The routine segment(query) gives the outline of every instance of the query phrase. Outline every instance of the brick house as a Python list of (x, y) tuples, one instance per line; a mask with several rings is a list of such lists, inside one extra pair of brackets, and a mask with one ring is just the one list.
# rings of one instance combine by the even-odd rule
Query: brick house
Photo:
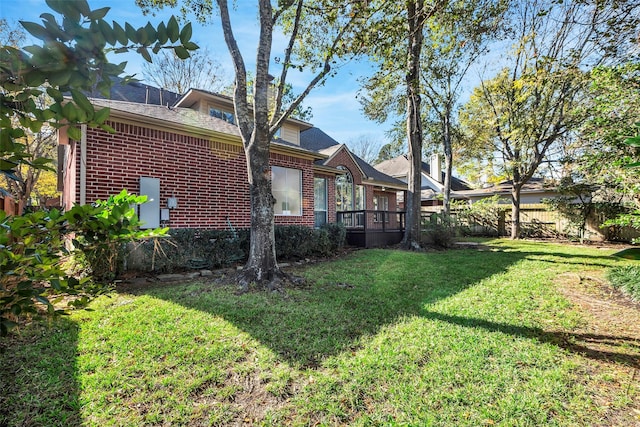
[[(129, 91), (122, 91), (111, 100), (90, 98), (96, 108), (109, 107), (111, 112), (108, 124), (116, 130), (114, 134), (83, 126), (81, 141), (71, 141), (62, 129), (59, 134), (63, 208), (78, 203), (89, 203), (119, 192), (124, 188), (132, 193), (148, 195), (149, 202), (140, 206), (139, 215), (148, 227), (167, 226), (173, 228), (244, 228), (250, 226), (250, 200), (245, 156), (239, 132), (235, 124), (232, 98), (200, 90), (190, 90), (170, 106), (162, 105), (172, 95), (167, 92), (158, 96), (146, 86), (138, 84)], [(364, 209), (374, 209), (385, 191), (382, 175), (371, 175), (373, 168), (350, 154), (346, 147), (331, 154), (305, 145), (302, 135), (313, 128), (311, 124), (290, 118), (285, 122), (272, 142), (270, 156), (273, 190), (276, 199), (275, 220), (276, 225), (300, 225), (312, 227), (336, 220), (336, 197), (343, 194), (342, 176), (351, 174), (354, 188), (367, 185)], [(385, 210), (395, 210), (395, 190), (388, 192)], [(341, 190), (336, 194), (336, 180)]]
[(300, 146), (327, 156), (326, 159), (317, 160), (316, 163), (342, 171), (343, 173), (335, 178), (335, 210), (337, 219), (347, 226), (349, 244), (368, 247), (379, 246), (397, 243), (401, 240), (404, 228), (404, 213), (399, 213), (398, 193), (402, 198), (407, 187), (405, 183), (379, 171), (349, 150), (347, 146), (338, 142), (318, 128), (307, 128), (300, 133)]

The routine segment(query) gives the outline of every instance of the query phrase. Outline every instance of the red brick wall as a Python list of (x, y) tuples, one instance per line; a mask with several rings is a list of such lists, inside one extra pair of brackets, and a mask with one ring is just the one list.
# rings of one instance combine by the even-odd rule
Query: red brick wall
[[(167, 131), (147, 128), (136, 125), (116, 122), (108, 122), (117, 132), (112, 134), (96, 129), (87, 129), (86, 199), (88, 203), (119, 192), (124, 188), (133, 193), (139, 193), (139, 177), (151, 177), (160, 179), (161, 208), (166, 207), (166, 198), (173, 197), (178, 198), (178, 207), (171, 210), (169, 226), (174, 228), (189, 227), (224, 229), (228, 227), (226, 220), (227, 214), (234, 227), (243, 228), (250, 226), (250, 201), (244, 152), (241, 146)], [(303, 216), (276, 216), (276, 224), (295, 224), (313, 226), (313, 169), (312, 161), (285, 155), (271, 153), (271, 164), (303, 170)], [(76, 194), (80, 194), (79, 183), (76, 179)], [(80, 177), (78, 160), (76, 176)]]

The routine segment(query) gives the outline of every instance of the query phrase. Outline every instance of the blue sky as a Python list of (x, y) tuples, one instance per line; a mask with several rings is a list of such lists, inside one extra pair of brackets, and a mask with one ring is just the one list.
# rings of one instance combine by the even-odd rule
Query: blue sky
[[(384, 132), (390, 125), (381, 125), (369, 120), (361, 113), (360, 106), (356, 97), (359, 87), (358, 78), (372, 72), (370, 64), (364, 62), (351, 62), (340, 68), (337, 76), (328, 79), (324, 86), (315, 88), (306, 99), (304, 104), (311, 107), (313, 111), (312, 123), (320, 128), (339, 142), (346, 143), (361, 137), (365, 137), (382, 145), (386, 140)], [(248, 69), (254, 68), (254, 59), (257, 46), (258, 32), (257, 13), (255, 3), (244, 0), (236, 0), (237, 10), (232, 16), (232, 23), (238, 43), (243, 53)], [(165, 10), (154, 16), (143, 16), (133, 0), (88, 0), (92, 9), (108, 6), (112, 7), (106, 18), (120, 23), (128, 22), (135, 26), (142, 26), (148, 21), (155, 25), (161, 21), (167, 21), (171, 14), (179, 15), (178, 11)], [(216, 56), (218, 61), (227, 68), (227, 77), (232, 78), (233, 74), (229, 56), (220, 27), (215, 19), (215, 25), (202, 26), (196, 22), (192, 22), (194, 33), (192, 39), (202, 47), (208, 47), (210, 53)], [(20, 20), (40, 22), (40, 13), (51, 12), (44, 0), (0, 0), (0, 17), (8, 19), (10, 23)], [(141, 66), (143, 61), (137, 54), (122, 54), (112, 58), (114, 62), (128, 61), (127, 73), (132, 74), (136, 73), (142, 79)], [(289, 80), (296, 88), (301, 90), (309, 80), (308, 75), (301, 73), (292, 73)], [(281, 35), (274, 38), (272, 57), (280, 55), (286, 39)], [(278, 70), (274, 68), (270, 72), (277, 76)]]

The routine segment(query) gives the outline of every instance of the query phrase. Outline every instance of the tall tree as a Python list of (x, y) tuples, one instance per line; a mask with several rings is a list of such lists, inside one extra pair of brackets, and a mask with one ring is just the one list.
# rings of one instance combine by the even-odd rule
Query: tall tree
[(516, 41), (514, 51), (505, 58), (508, 64), (496, 77), (484, 81), (475, 90), (463, 114), (469, 128), (485, 139), (481, 140), (490, 151), (500, 152), (503, 170), (511, 180), (512, 217), (511, 238), (518, 238), (520, 233), (520, 196), (523, 185), (534, 175), (552, 147), (570, 134), (580, 123), (580, 115), (574, 113), (583, 96), (586, 82), (585, 71), (598, 64), (618, 59), (626, 53), (637, 31), (639, 5), (635, 2), (614, 1), (586, 2), (579, 0), (561, 2), (537, 0), (516, 3), (511, 27)]
[(640, 122), (640, 61), (632, 61), (614, 66), (603, 66), (595, 68), (589, 75), (589, 86), (587, 94), (587, 101), (581, 109), (587, 119), (579, 129), (565, 158), (564, 164), (574, 183), (585, 183), (598, 187), (600, 195), (615, 195), (635, 198), (640, 208), (640, 177), (637, 170), (623, 167), (635, 159), (639, 153), (637, 148), (624, 143), (625, 139), (635, 135), (639, 129), (635, 125)]
[[(23, 145), (25, 155), (31, 158), (55, 158), (56, 144), (55, 129), (45, 123), (38, 132), (33, 132), (28, 128), (21, 128), (18, 116), (13, 116), (12, 121), (12, 127), (22, 129), (25, 136), (19, 140)], [(28, 204), (32, 193), (45, 169), (38, 167), (34, 167), (25, 163), (14, 169), (14, 173), (5, 175), (5, 181), (6, 187), (12, 195), (24, 205)], [(6, 19), (0, 19), (0, 45), (7, 46), (17, 49), (21, 48), (26, 38), (26, 32), (18, 25), (10, 25)], [(47, 95), (43, 94), (33, 98), (37, 108), (44, 109), (48, 100)]]
[(408, 175), (408, 193), (406, 201), (406, 228), (402, 243), (405, 248), (415, 249), (420, 247), (421, 237), (421, 170), (423, 143), (421, 67), (424, 39), (424, 32), (428, 30), (426, 23), (441, 10), (445, 2), (437, 0), (430, 2), (419, 0), (405, 0), (403, 8), (398, 8), (396, 4), (381, 2), (380, 12), (376, 15), (370, 25), (369, 39), (364, 43), (368, 46), (370, 57), (378, 62), (378, 71), (363, 85), (368, 94), (362, 98), (365, 113), (372, 118), (384, 123), (392, 112), (404, 117), (410, 168)]
[[(279, 267), (276, 259), (274, 233), (274, 209), (275, 199), (272, 193), (270, 166), (270, 144), (274, 135), (284, 122), (301, 104), (310, 91), (331, 75), (333, 62), (352, 51), (354, 31), (366, 22), (367, 2), (355, 1), (340, 2), (325, 0), (291, 0), (281, 1), (275, 6), (268, 0), (257, 0), (258, 32), (257, 52), (253, 82), (249, 80), (245, 59), (237, 43), (227, 0), (215, 0), (222, 29), (235, 71), (234, 106), (237, 123), (241, 136), (247, 161), (247, 174), (251, 199), (251, 234), (248, 260), (238, 278), (240, 285), (246, 289), (253, 282), (267, 289), (278, 288), (286, 276)], [(304, 89), (289, 104), (284, 101), (290, 72), (297, 69), (310, 71), (312, 76)], [(210, 0), (186, 0), (182, 7), (191, 10), (202, 22), (211, 19), (214, 8)], [(287, 37), (285, 50), (280, 56), (272, 57), (272, 48), (274, 33), (279, 27)], [(177, 4), (174, 0), (137, 0), (143, 9)], [(281, 67), (275, 81), (274, 102), (270, 101), (271, 83), (274, 79), (270, 74), (271, 65)]]
[(146, 62), (142, 68), (145, 79), (161, 88), (180, 94), (184, 94), (190, 88), (219, 92), (228, 84), (222, 65), (212, 57), (207, 48), (197, 50), (186, 59), (179, 58), (174, 52), (163, 50), (153, 57), (153, 62)]
[(407, 15), (407, 49), (405, 83), (406, 87), (406, 122), (408, 141), (408, 157), (410, 168), (408, 179), (408, 192), (406, 200), (406, 228), (402, 243), (405, 248), (416, 249), (421, 248), (421, 192), (422, 178), (421, 174), (423, 139), (421, 113), (420, 65), (424, 37), (423, 32), (425, 21), (427, 17), (424, 1), (407, 0), (405, 4)]
[(431, 139), (441, 147), (444, 153), (445, 167), (443, 202), (445, 214), (449, 214), (450, 206), (451, 184), (454, 152), (453, 147), (456, 131), (456, 113), (463, 83), (470, 69), (487, 50), (489, 43), (498, 36), (502, 16), (506, 9), (507, 2), (502, 0), (468, 0), (460, 2), (447, 2), (439, 13), (435, 14), (428, 22), (425, 34), (424, 52), (422, 57), (421, 74), (424, 97), (427, 103), (424, 113), (425, 118), (436, 125), (431, 133)]

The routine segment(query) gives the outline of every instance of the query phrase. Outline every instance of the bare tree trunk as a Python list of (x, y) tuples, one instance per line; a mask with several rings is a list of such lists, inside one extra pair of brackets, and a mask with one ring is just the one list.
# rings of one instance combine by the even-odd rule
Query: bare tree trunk
[(406, 77), (407, 91), (407, 133), (408, 137), (410, 170), (408, 178), (406, 225), (405, 234), (403, 240), (403, 246), (408, 249), (419, 249), (421, 240), (421, 179), (422, 137), (420, 85), (420, 60), (423, 38), (422, 30), (424, 23), (421, 18), (423, 7), (423, 1), (406, 0), (409, 28), (408, 43), (407, 73)]
[(513, 182), (511, 194), (512, 202), (511, 235), (511, 239), (518, 239), (520, 236), (521, 227), (520, 220), (520, 199), (521, 193), (522, 183), (517, 183)]
[[(251, 283), (263, 284), (270, 290), (277, 287), (277, 279), (281, 278), (282, 274), (277, 264), (275, 248), (274, 219), (274, 211), (275, 199), (272, 194), (272, 189), (269, 162), (268, 143), (265, 151), (264, 144), (250, 144), (247, 156), (252, 160), (247, 162), (248, 173), (250, 177), (251, 215), (250, 245), (248, 259), (239, 278), (239, 283), (246, 291)], [(256, 137), (259, 132), (254, 132)]]
[(268, 289), (279, 288), (281, 279), (287, 276), (279, 269), (276, 260), (274, 222), (274, 209), (275, 199), (272, 193), (271, 172), (269, 161), (270, 143), (268, 86), (269, 88), (269, 66), (273, 27), (271, 3), (267, 0), (259, 0), (260, 36), (256, 61), (256, 74), (254, 82), (253, 109), (248, 102), (246, 71), (243, 59), (232, 32), (226, 0), (218, 0), (222, 25), (226, 42), (232, 57), (236, 74), (236, 84), (234, 92), (234, 106), (246, 156), (248, 181), (251, 199), (251, 222), (250, 247), (247, 262), (238, 278), (238, 282), (245, 291), (253, 283)]
[(443, 126), (443, 144), (445, 159), (445, 176), (443, 185), (445, 190), (443, 192), (444, 198), (443, 202), (444, 206), (444, 212), (447, 217), (450, 213), (451, 185), (451, 181), (453, 158), (451, 137), (450, 111), (448, 107), (443, 118), (444, 121)]

